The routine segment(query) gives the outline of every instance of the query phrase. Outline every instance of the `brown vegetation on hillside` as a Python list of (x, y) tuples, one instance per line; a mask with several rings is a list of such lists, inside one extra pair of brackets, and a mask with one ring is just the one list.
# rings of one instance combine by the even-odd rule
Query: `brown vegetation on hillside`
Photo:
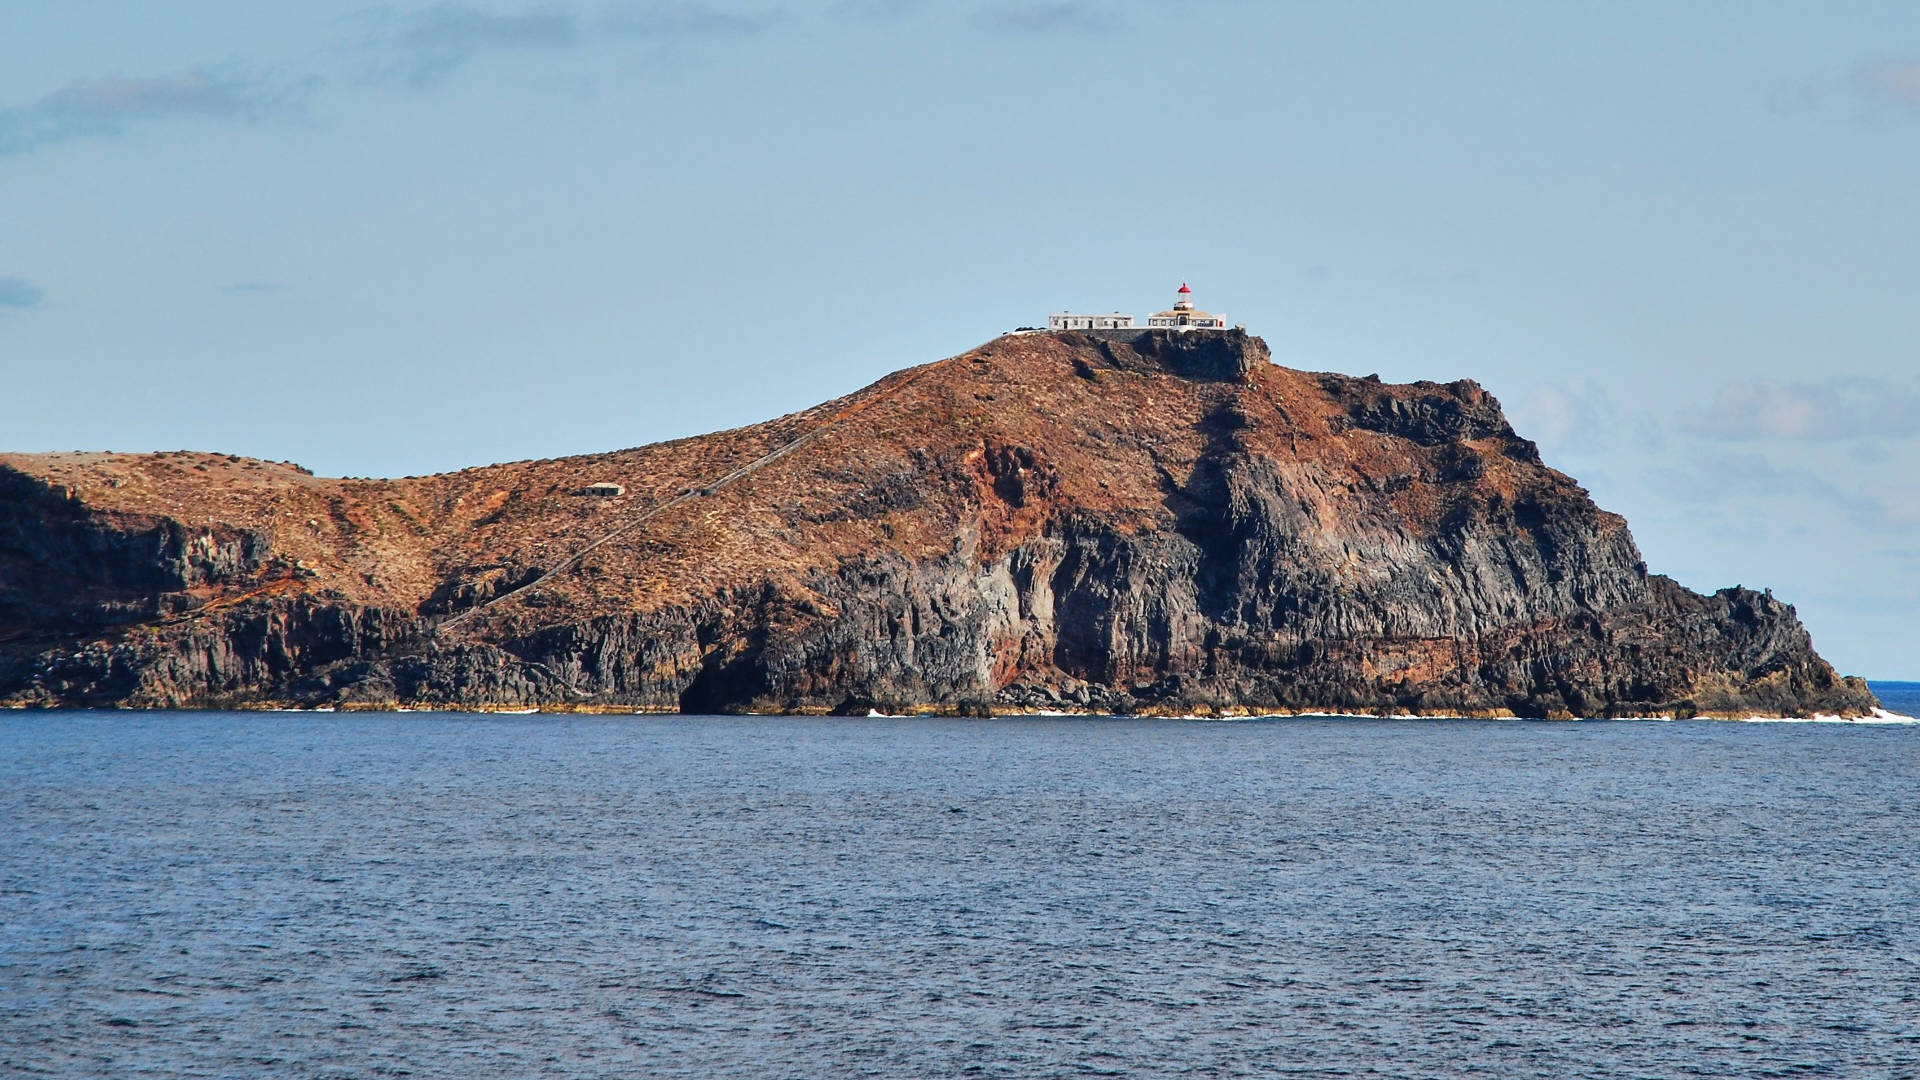
[[(1660, 635), (1660, 613), (1713, 623), (1702, 599), (1645, 574), (1622, 519), (1595, 508), (1575, 481), (1547, 467), (1472, 383), (1399, 385), (1274, 367), (1260, 340), (1236, 333), (1009, 336), (794, 415), (735, 430), (608, 453), (391, 480), (317, 478), (294, 466), (209, 453), (0, 455), (0, 646), (0, 699), (156, 703), (382, 702), (818, 709), (852, 704), (1213, 708), (1373, 708), (1447, 712), (1738, 711), (1745, 687), (1780, 675), (1792, 686), (1752, 706), (1862, 710), (1871, 698), (1833, 679), (1783, 605), (1751, 604), (1767, 641), (1753, 657), (1714, 654), (1750, 646), (1696, 627), (1694, 642)], [(323, 611), (353, 627), (325, 646), (297, 640)], [(1537, 647), (1578, 636), (1579, 672), (1561, 672)], [(210, 666), (182, 657), (208, 647), (233, 655)], [(622, 485), (617, 498), (583, 494), (596, 481)]]

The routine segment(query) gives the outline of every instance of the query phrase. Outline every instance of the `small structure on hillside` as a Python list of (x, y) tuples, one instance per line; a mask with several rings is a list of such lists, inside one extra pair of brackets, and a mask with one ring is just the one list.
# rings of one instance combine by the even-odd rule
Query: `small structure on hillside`
[(603, 481), (589, 484), (579, 490), (577, 494), (591, 497), (612, 498), (622, 496), (625, 491), (623, 486), (616, 483)]

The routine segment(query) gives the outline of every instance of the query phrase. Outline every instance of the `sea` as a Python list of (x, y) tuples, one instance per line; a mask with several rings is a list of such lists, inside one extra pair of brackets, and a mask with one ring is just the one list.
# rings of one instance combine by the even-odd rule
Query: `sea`
[[(1920, 725), (1819, 723), (1387, 720), (917, 719), (64, 712), (0, 714), (0, 1075), (26, 1077), (1920, 1077)], [(1880, 689), (1890, 707), (1920, 705), (1912, 685)]]

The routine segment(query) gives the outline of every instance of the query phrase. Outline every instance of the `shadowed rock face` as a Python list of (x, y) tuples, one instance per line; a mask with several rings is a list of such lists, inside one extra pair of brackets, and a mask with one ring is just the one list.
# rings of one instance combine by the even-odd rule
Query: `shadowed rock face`
[[(1864, 683), (1834, 675), (1787, 604), (1742, 588), (1702, 597), (1647, 571), (1626, 527), (1510, 429), (1496, 401), (1472, 382), (1402, 385), (1273, 367), (1262, 342), (1242, 333), (1011, 336), (765, 425), (613, 453), (382, 482), (315, 478), (292, 466), (207, 454), (0, 456), (0, 703), (40, 705), (541, 707), (721, 711), (1379, 711), (1475, 715), (1861, 715), (1876, 706)], [(619, 498), (580, 497), (596, 481), (623, 485)], [(803, 437), (801, 445), (730, 480), (722, 479)]]

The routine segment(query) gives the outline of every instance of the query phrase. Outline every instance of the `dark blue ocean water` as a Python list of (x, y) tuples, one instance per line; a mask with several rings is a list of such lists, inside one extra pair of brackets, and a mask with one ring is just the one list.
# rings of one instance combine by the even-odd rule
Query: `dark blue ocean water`
[(71, 1077), (1156, 1076), (1920, 1076), (1920, 727), (1815, 724), (1288, 721), (721, 719), (77, 713), (0, 717), (0, 1075)]
[(1908, 716), (1920, 717), (1920, 683), (1895, 681), (1875, 681), (1869, 684), (1876, 695), (1888, 710)]

